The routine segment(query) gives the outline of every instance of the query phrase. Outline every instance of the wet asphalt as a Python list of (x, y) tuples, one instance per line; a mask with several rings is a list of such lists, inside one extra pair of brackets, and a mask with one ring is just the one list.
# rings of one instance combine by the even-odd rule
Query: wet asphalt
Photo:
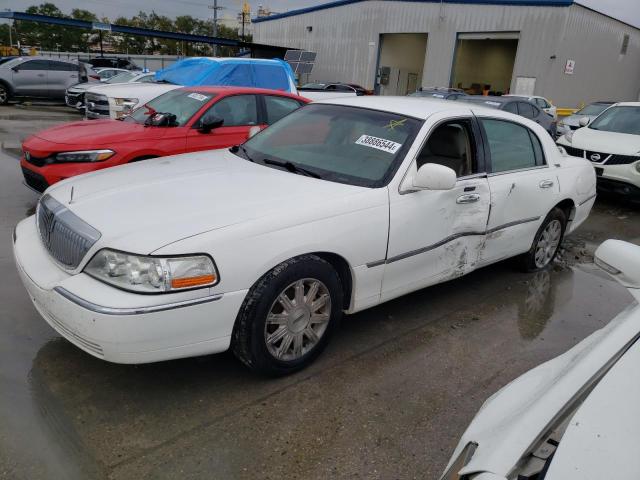
[(559, 261), (547, 271), (524, 275), (509, 260), (346, 318), (323, 356), (307, 370), (282, 379), (265, 379), (249, 373), (229, 353), (134, 367), (112, 364), (91, 357), (64, 340), (40, 318), (19, 281), (12, 256), (11, 237), (14, 224), (32, 213), (38, 197), (23, 185), (17, 157), (21, 139), (41, 128), (80, 118), (61, 107), (0, 107), (0, 360), (0, 479), (128, 479), (132, 478), (295, 479), (433, 479), (439, 476), (465, 427), (487, 397), (525, 371), (561, 353), (601, 327), (633, 301), (629, 294), (592, 264), (593, 251), (603, 239), (617, 238), (640, 243), (640, 209), (620, 200), (599, 198), (589, 220), (567, 239)]

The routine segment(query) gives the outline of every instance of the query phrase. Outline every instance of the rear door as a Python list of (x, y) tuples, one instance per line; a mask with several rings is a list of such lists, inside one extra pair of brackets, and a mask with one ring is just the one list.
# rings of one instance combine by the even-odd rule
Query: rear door
[(479, 265), (490, 263), (528, 251), (532, 244), (536, 232), (541, 223), (552, 208), (559, 200), (559, 186), (557, 177), (547, 163), (542, 146), (537, 134), (522, 124), (503, 119), (484, 117), (478, 117), (483, 132), (485, 148), (485, 157), (488, 162), (488, 178), (491, 195), (491, 209), (487, 225), (487, 234), (484, 248), (480, 254)]
[(47, 95), (47, 80), (49, 64), (48, 60), (40, 59), (27, 61), (16, 66), (13, 75), (13, 81), (15, 88), (15, 93), (20, 96), (43, 97)]
[[(224, 97), (217, 101), (195, 121), (188, 133), (186, 145), (187, 151), (194, 151), (224, 148), (243, 143), (248, 138), (249, 128), (259, 125), (259, 110), (258, 99), (256, 95), (234, 95)], [(200, 120), (209, 112), (223, 120), (223, 125), (212, 130), (208, 133), (199, 132)]]
[(65, 92), (68, 87), (79, 82), (79, 67), (77, 64), (73, 63), (50, 60), (47, 81), (47, 96), (54, 98), (59, 98), (64, 97)]
[(268, 95), (261, 95), (259, 98), (262, 104), (263, 116), (261, 122), (267, 125), (271, 125), (285, 116), (301, 107), (304, 103), (292, 98), (282, 96)]

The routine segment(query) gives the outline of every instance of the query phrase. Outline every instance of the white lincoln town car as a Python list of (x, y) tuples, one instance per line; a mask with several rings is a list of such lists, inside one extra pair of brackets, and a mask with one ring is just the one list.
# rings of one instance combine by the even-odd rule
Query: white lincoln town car
[(231, 348), (240, 360), (256, 371), (274, 375), (290, 373), (310, 363), (325, 346), (343, 313), (353, 313), (510, 257), (520, 256), (524, 269), (542, 269), (552, 261), (563, 238), (586, 219), (595, 200), (595, 172), (589, 161), (562, 154), (544, 128), (522, 117), (483, 107), (422, 98), (356, 97), (313, 103), (287, 116), (239, 146), (140, 162), (69, 179), (48, 189), (38, 203), (36, 214), (16, 225), (13, 248), (19, 273), (38, 311), (62, 336), (92, 355), (117, 363), (142, 363), (220, 352)]

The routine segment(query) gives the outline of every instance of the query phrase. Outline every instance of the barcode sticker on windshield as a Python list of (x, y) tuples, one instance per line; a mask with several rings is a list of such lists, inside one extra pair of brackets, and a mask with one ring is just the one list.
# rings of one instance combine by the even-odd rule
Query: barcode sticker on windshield
[(208, 97), (205, 95), (204, 95), (197, 93), (192, 93), (187, 96), (190, 98), (192, 98), (201, 102), (205, 101)]
[(373, 148), (387, 152), (393, 154), (403, 145), (386, 139), (385, 139), (367, 135), (362, 135), (355, 143), (359, 145), (367, 146)]

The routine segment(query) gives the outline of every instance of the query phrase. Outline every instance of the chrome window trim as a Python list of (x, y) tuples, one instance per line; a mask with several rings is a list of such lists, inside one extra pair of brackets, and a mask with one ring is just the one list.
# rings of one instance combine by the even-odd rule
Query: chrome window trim
[(68, 300), (90, 311), (101, 314), (108, 315), (135, 315), (160, 312), (170, 310), (207, 303), (219, 300), (223, 297), (223, 294), (216, 294), (205, 297), (159, 305), (155, 305), (143, 307), (135, 307), (119, 308), (102, 306), (86, 300), (70, 292), (62, 287), (58, 286), (52, 289)]

